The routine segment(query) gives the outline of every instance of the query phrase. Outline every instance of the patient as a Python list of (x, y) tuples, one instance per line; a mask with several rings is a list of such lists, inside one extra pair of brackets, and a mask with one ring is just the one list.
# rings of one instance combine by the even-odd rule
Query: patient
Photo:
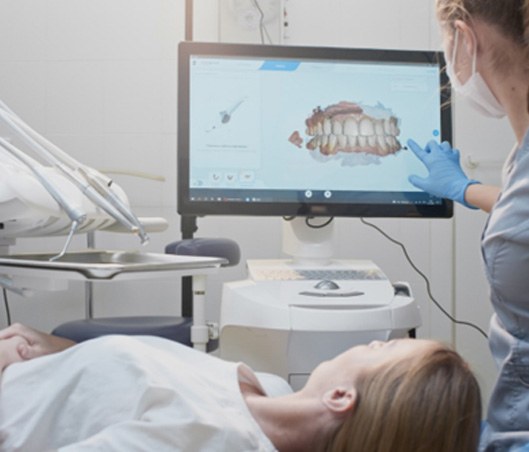
[(476, 451), (481, 415), (480, 392), (475, 378), (458, 354), (435, 341), (404, 339), (357, 346), (318, 366), (301, 391), (278, 396), (267, 396), (253, 372), (246, 365), (227, 362), (168, 340), (152, 337), (109, 336), (77, 344), (17, 324), (0, 332), (0, 353), (4, 369), (0, 390), (0, 450), (123, 451), (355, 451), (367, 452)]

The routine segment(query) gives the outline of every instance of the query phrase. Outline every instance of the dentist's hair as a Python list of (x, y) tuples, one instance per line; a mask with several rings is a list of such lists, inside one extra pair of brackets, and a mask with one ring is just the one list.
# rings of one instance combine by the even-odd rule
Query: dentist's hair
[(359, 399), (358, 405), (328, 441), (324, 452), (454, 452), (475, 452), (478, 446), (482, 411), (480, 389), (475, 377), (464, 360), (452, 350), (440, 344), (434, 350), (365, 373), (357, 383)]
[[(494, 51), (495, 68), (500, 71), (512, 71), (515, 67), (523, 70), (525, 74), (529, 75), (529, 0), (436, 0), (437, 10), (437, 17), (442, 25), (452, 27), (456, 20), (461, 20), (467, 23), (471, 23), (473, 19), (481, 20), (495, 27), (508, 41), (508, 45), (499, 45)], [(529, 83), (527, 96), (529, 112)]]
[(462, 20), (468, 23), (473, 18), (480, 19), (498, 28), (501, 33), (522, 45), (527, 44), (526, 37), (526, 29), (528, 24), (527, 11), (529, 4), (529, 0), (436, 0), (437, 10), (437, 16), (440, 22), (452, 23), (456, 20)]

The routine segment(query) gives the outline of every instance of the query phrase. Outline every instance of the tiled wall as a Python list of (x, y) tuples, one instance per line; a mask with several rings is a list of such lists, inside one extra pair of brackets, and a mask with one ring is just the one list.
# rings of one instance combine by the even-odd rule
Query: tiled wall
[[(171, 222), (170, 230), (162, 234), (153, 234), (148, 250), (160, 252), (166, 243), (177, 238), (179, 225), (176, 209), (176, 61), (177, 43), (184, 38), (184, 0), (0, 0), (0, 98), (37, 130), (77, 159), (95, 168), (146, 172), (165, 177), (165, 183), (118, 175), (113, 178), (125, 189), (135, 210), (141, 215), (164, 216)], [(96, 286), (96, 314), (177, 312), (179, 283), (173, 280)], [(11, 295), (13, 318), (48, 330), (59, 322), (84, 315), (82, 285), (74, 283), (67, 292), (39, 293), (29, 300), (20, 300)], [(139, 241), (133, 236), (98, 232), (96, 242), (99, 247), (129, 249), (139, 247)], [(13, 251), (58, 250), (65, 238), (47, 239), (19, 239)], [(84, 246), (84, 237), (78, 237), (74, 246)]]
[[(145, 250), (162, 253), (166, 244), (180, 238), (180, 222), (176, 209), (177, 43), (184, 39), (185, 0), (0, 0), (0, 97), (33, 127), (80, 161), (97, 168), (148, 172), (165, 177), (164, 183), (118, 175), (113, 177), (125, 190), (136, 212), (143, 216), (163, 216), (171, 224), (165, 233), (151, 234), (151, 241)], [(95, 286), (95, 315), (178, 314), (180, 309), (180, 282), (172, 277), (149, 281), (104, 283)], [(199, 221), (199, 236), (232, 238), (240, 243), (244, 257), (277, 257), (280, 251), (280, 219), (207, 218)], [(37, 292), (30, 300), (10, 294), (12, 318), (47, 331), (63, 321), (84, 317), (84, 288), (82, 283), (72, 283), (66, 292)], [(194, 40), (218, 40), (218, 0), (194, 1)], [(245, 278), (245, 265), (238, 265), (208, 279), (208, 318), (218, 318), (222, 280)], [(129, 235), (97, 232), (96, 247), (107, 249), (133, 249), (141, 247), (137, 238)], [(55, 251), (61, 248), (65, 238), (18, 239), (11, 252)], [(278, 233), (267, 234), (257, 242), (249, 232), (261, 229)], [(75, 238), (74, 247), (85, 247), (85, 236)]]
[(95, 167), (145, 171), (168, 177), (165, 184), (120, 179), (135, 206), (174, 206), (174, 183), (176, 119), (176, 45), (183, 37), (184, 0), (44, 0), (1, 0), (0, 5), (0, 97), (39, 131), (80, 160)]

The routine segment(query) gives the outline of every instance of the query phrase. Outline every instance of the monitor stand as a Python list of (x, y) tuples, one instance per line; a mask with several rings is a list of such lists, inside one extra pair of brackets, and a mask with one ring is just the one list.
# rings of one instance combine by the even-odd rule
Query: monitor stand
[(326, 218), (317, 218), (308, 220), (315, 226), (310, 228), (307, 224), (306, 218), (300, 217), (296, 217), (292, 219), (283, 221), (283, 244), (282, 248), (284, 253), (292, 257), (292, 264), (296, 266), (305, 266), (309, 265), (322, 266), (329, 265), (334, 252), (333, 246), (334, 228), (334, 222), (332, 221), (325, 225), (330, 220)]
[[(339, 260), (333, 258), (334, 222), (327, 224), (328, 218), (315, 218), (310, 220), (315, 227), (309, 227), (304, 217), (297, 217), (291, 220), (285, 220), (283, 224), (283, 252), (292, 258), (286, 259), (247, 260), (247, 266), (250, 280), (259, 281), (278, 281), (334, 279), (358, 280), (371, 279), (381, 280), (386, 278), (382, 271), (370, 260)], [(318, 225), (326, 225), (318, 229)]]

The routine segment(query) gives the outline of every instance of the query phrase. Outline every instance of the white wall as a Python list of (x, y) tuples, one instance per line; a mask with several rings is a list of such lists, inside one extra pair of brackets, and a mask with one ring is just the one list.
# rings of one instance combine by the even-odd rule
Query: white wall
[[(166, 244), (180, 238), (180, 221), (176, 211), (177, 43), (184, 39), (184, 0), (0, 0), (0, 97), (33, 127), (77, 159), (96, 168), (110, 168), (151, 172), (166, 177), (164, 183), (119, 176), (113, 177), (126, 191), (136, 212), (143, 216), (163, 216), (171, 222), (169, 230), (160, 234), (151, 234), (151, 242), (145, 250), (162, 253)], [(144, 314), (179, 314), (180, 280), (164, 279), (147, 282), (100, 283), (95, 288), (95, 315), (100, 316)], [(84, 317), (84, 288), (82, 283), (72, 283), (66, 292), (42, 292), (27, 300), (9, 293), (13, 319), (47, 331), (64, 321)], [(230, 237), (241, 243), (243, 257), (276, 257), (280, 248), (278, 219), (199, 219), (200, 235)], [(195, 40), (217, 40), (219, 29), (219, 6), (217, 0), (195, 1)], [(246, 267), (242, 264), (208, 279), (209, 318), (218, 319), (221, 283), (226, 279), (243, 279)], [(11, 252), (57, 251), (63, 246), (64, 238), (18, 239)], [(135, 236), (97, 232), (96, 245), (100, 248), (136, 249), (141, 247)], [(247, 230), (277, 231), (257, 244)], [(73, 248), (85, 248), (85, 237), (77, 237)], [(0, 309), (0, 319), (5, 320)]]
[[(166, 183), (116, 176), (115, 180), (126, 190), (139, 215), (164, 216), (171, 222), (171, 229), (163, 234), (153, 234), (148, 250), (161, 251), (164, 245), (179, 236), (179, 222), (176, 213), (176, 45), (184, 37), (184, 0), (0, 0), (0, 97), (37, 130), (78, 159), (94, 167), (144, 171), (165, 176)], [(96, 315), (115, 314), (126, 312), (178, 312), (178, 281), (163, 281), (96, 286)], [(30, 300), (21, 300), (11, 295), (12, 318), (47, 330), (63, 321), (84, 316), (83, 293), (81, 284), (73, 284), (68, 292), (40, 293)], [(102, 247), (129, 249), (139, 247), (139, 241), (133, 236), (103, 233), (97, 235), (97, 244)], [(64, 238), (56, 239), (20, 239), (12, 252), (61, 249)], [(78, 238), (77, 247), (84, 246), (83, 238)]]
[[(165, 184), (117, 176), (115, 180), (125, 188), (139, 214), (166, 217), (170, 222), (170, 231), (152, 236), (148, 250), (161, 252), (166, 243), (179, 238), (179, 219), (176, 213), (176, 45), (184, 36), (184, 0), (0, 0), (0, 97), (38, 130), (80, 160), (94, 167), (150, 171), (167, 177)], [(285, 0), (289, 25), (284, 41), (289, 44), (426, 49), (439, 49), (440, 41), (434, 15), (433, 0)], [(375, 220), (388, 232), (405, 243), (418, 266), (430, 277), (434, 294), (445, 307), (459, 317), (477, 322), (486, 329), (490, 312), (479, 252), (479, 235), (485, 218), (483, 214), (457, 209), (454, 220), (425, 221), (411, 220)], [(429, 301), (424, 283), (405, 261), (401, 251), (374, 231), (351, 219), (338, 219), (337, 224), (338, 257), (370, 258), (379, 264), (393, 281), (409, 281), (422, 308), (424, 325), (418, 335), (454, 342), (479, 372), (487, 394), (494, 374), (485, 341), (468, 328), (454, 328)], [(175, 313), (179, 311), (179, 281), (161, 280), (96, 286), (96, 315)], [(281, 224), (278, 218), (207, 218), (199, 220), (199, 235), (228, 237), (237, 240), (242, 247), (243, 259), (277, 257), (280, 253)], [(84, 316), (83, 286), (73, 284), (67, 292), (41, 293), (28, 301), (11, 296), (13, 319), (47, 330), (64, 321)], [(475, 159), (500, 160), (513, 141), (506, 125), (475, 118), (464, 106), (457, 104), (455, 140), (465, 154), (471, 153)], [(226, 0), (197, 0), (195, 4), (195, 40), (216, 40), (219, 35), (219, 17)], [(242, 264), (210, 279), (209, 316), (217, 318), (221, 281), (244, 278), (245, 270)], [(99, 247), (131, 249), (139, 247), (137, 238), (100, 232), (96, 237)], [(62, 239), (20, 239), (13, 251), (58, 250), (62, 244)], [(497, 167), (475, 171), (474, 177), (495, 181)], [(76, 246), (84, 246), (83, 239), (78, 238)]]

